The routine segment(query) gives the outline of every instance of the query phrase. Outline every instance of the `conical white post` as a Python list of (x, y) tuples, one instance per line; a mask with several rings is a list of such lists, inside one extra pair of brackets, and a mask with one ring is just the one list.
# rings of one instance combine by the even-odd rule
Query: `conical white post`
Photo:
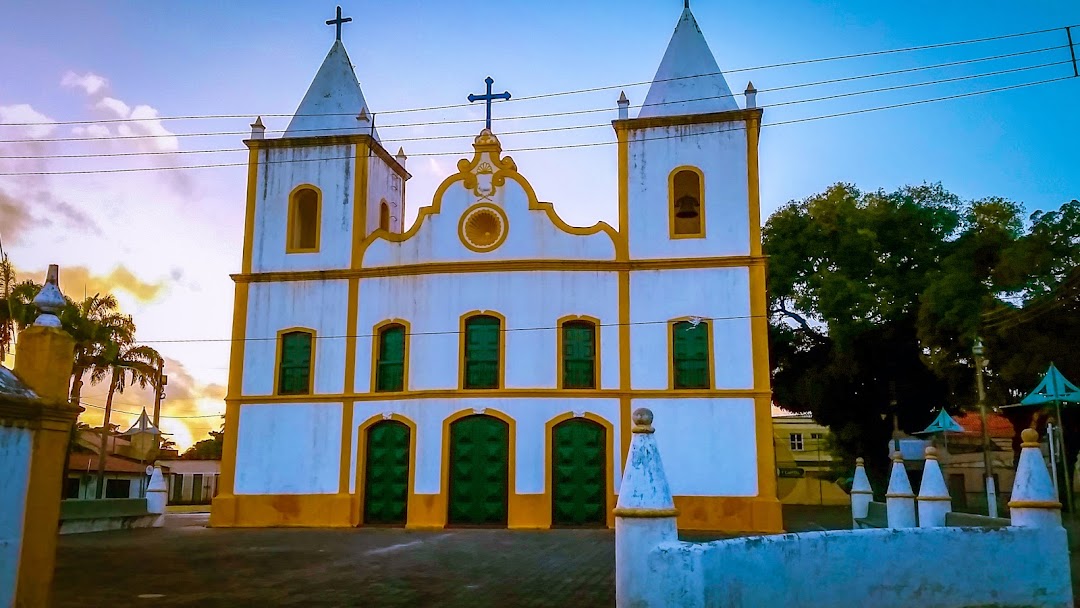
[(1013, 526), (1038, 527), (1061, 527), (1061, 506), (1041, 453), (1038, 432), (1030, 428), (1021, 432), (1022, 448), (1009, 504)]
[(944, 527), (947, 513), (951, 512), (951, 499), (938, 461), (937, 450), (934, 446), (928, 446), (925, 450), (925, 462), (922, 480), (917, 501), (919, 527)]
[(886, 495), (887, 521), (889, 528), (909, 528), (916, 527), (915, 497), (906, 471), (901, 453), (897, 451), (892, 458), (893, 462), (889, 484)]
[(663, 606), (665, 602), (662, 581), (652, 580), (649, 574), (649, 555), (658, 544), (677, 540), (676, 511), (653, 433), (653, 414), (649, 409), (639, 408), (632, 413), (632, 439), (621, 483), (618, 501), (615, 509), (616, 591), (616, 605), (620, 607), (641, 606)]
[(865, 471), (864, 460), (861, 456), (856, 459), (856, 467), (851, 492), (852, 523), (853, 529), (858, 528), (855, 520), (867, 517), (870, 502), (873, 500), (873, 491)]
[(164, 524), (164, 515), (166, 511), (167, 499), (167, 487), (163, 476), (160, 467), (154, 466), (147, 489), (146, 499), (147, 503), (147, 511), (158, 516), (153, 524), (153, 527), (162, 527)]

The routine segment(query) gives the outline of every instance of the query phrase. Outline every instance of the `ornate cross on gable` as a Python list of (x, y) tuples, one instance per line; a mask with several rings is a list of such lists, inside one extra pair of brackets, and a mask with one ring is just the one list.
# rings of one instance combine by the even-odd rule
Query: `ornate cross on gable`
[(492, 94), (492, 86), (494, 81), (490, 76), (485, 79), (487, 87), (487, 92), (483, 95), (470, 94), (467, 99), (471, 102), (480, 101), (486, 101), (486, 129), (491, 130), (491, 106), (493, 100), (507, 100), (511, 99), (511, 94), (505, 91), (500, 94)]
[(342, 11), (340, 6), (337, 6), (336, 11), (336, 18), (331, 20), (325, 21), (327, 25), (336, 25), (336, 40), (341, 42), (341, 27), (343, 23), (347, 23), (352, 21), (351, 17), (342, 18)]

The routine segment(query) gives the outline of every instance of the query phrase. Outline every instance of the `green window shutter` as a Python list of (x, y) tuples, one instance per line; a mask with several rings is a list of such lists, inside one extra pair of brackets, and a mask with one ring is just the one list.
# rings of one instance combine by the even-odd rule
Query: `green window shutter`
[(700, 322), (695, 326), (686, 320), (673, 324), (672, 329), (674, 388), (679, 389), (706, 389), (711, 387), (711, 382), (709, 368), (709, 330), (707, 322)]
[(483, 388), (499, 388), (499, 378), (500, 354), (499, 350), (500, 336), (500, 320), (489, 316), (474, 316), (465, 321), (465, 361), (464, 388), (470, 389)]
[(589, 322), (574, 321), (565, 323), (562, 328), (563, 370), (563, 388), (595, 388), (595, 359), (596, 349), (595, 326)]
[(376, 391), (404, 391), (404, 368), (405, 328), (400, 325), (391, 325), (382, 329), (379, 334), (378, 357), (376, 373)]
[(311, 393), (310, 381), (312, 346), (312, 334), (305, 332), (290, 332), (281, 336), (281, 358), (279, 364), (279, 383), (278, 390), (279, 394), (307, 394)]

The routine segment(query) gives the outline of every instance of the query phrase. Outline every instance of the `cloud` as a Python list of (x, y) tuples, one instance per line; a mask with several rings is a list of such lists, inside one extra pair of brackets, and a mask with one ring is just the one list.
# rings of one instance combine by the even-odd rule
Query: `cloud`
[(21, 241), (26, 234), (36, 228), (51, 226), (61, 219), (65, 225), (77, 231), (93, 234), (101, 234), (101, 229), (91, 217), (73, 205), (56, 197), (51, 191), (44, 189), (24, 191), (19, 197), (0, 188), (0, 237), (7, 239), (13, 244)]
[(0, 105), (0, 123), (5, 123), (26, 126), (20, 127), (20, 136), (35, 139), (46, 137), (54, 131), (55, 124), (39, 124), (43, 123), (55, 123), (55, 120), (37, 111), (29, 104), (16, 104), (7, 106)]
[(60, 84), (65, 87), (83, 89), (87, 95), (94, 95), (108, 86), (108, 80), (103, 77), (88, 71), (85, 75), (79, 75), (72, 71), (68, 71), (62, 78)]
[[(110, 293), (120, 290), (125, 291), (141, 302), (149, 302), (158, 298), (166, 287), (164, 282), (148, 282), (139, 278), (126, 267), (118, 264), (108, 275), (95, 275), (88, 268), (81, 266), (60, 266), (60, 284), (72, 292), (67, 294), (74, 299), (78, 299), (84, 287), (87, 294), (104, 293)], [(39, 276), (44, 276), (44, 272), (39, 272)]]
[(175, 151), (179, 149), (179, 140), (171, 131), (166, 128), (160, 119), (157, 109), (145, 104), (137, 105), (133, 108), (123, 101), (112, 97), (104, 97), (95, 104), (95, 108), (106, 112), (118, 118), (130, 120), (130, 122), (120, 124), (116, 129), (118, 135), (125, 137), (148, 136), (145, 140), (139, 139), (134, 141), (150, 150), (163, 151)]
[(86, 126), (76, 126), (72, 128), (72, 134), (78, 136), (83, 136), (101, 138), (106, 138), (111, 136), (111, 131), (105, 125), (91, 124)]
[(104, 110), (113, 114), (118, 118), (128, 118), (131, 113), (131, 108), (124, 102), (118, 99), (111, 97), (104, 97), (95, 104), (96, 109)]
[(16, 201), (7, 196), (7, 195), (0, 190), (0, 239), (6, 237), (10, 239), (9, 243), (14, 241), (32, 225), (33, 219), (29, 213)]

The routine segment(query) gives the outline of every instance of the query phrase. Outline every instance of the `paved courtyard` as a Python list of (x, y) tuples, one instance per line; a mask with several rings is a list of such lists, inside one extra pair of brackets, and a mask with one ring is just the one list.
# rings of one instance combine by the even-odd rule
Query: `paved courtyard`
[[(412, 531), (397, 529), (206, 529), (206, 514), (169, 514), (165, 528), (61, 536), (54, 587), (54, 606), (373, 606), (540, 606), (579, 607), (614, 605), (614, 531), (607, 530), (514, 531), (471, 529)], [(785, 508), (785, 526), (792, 531), (844, 528), (849, 523), (847, 508)], [(709, 540), (716, 536), (685, 534), (685, 540)]]

